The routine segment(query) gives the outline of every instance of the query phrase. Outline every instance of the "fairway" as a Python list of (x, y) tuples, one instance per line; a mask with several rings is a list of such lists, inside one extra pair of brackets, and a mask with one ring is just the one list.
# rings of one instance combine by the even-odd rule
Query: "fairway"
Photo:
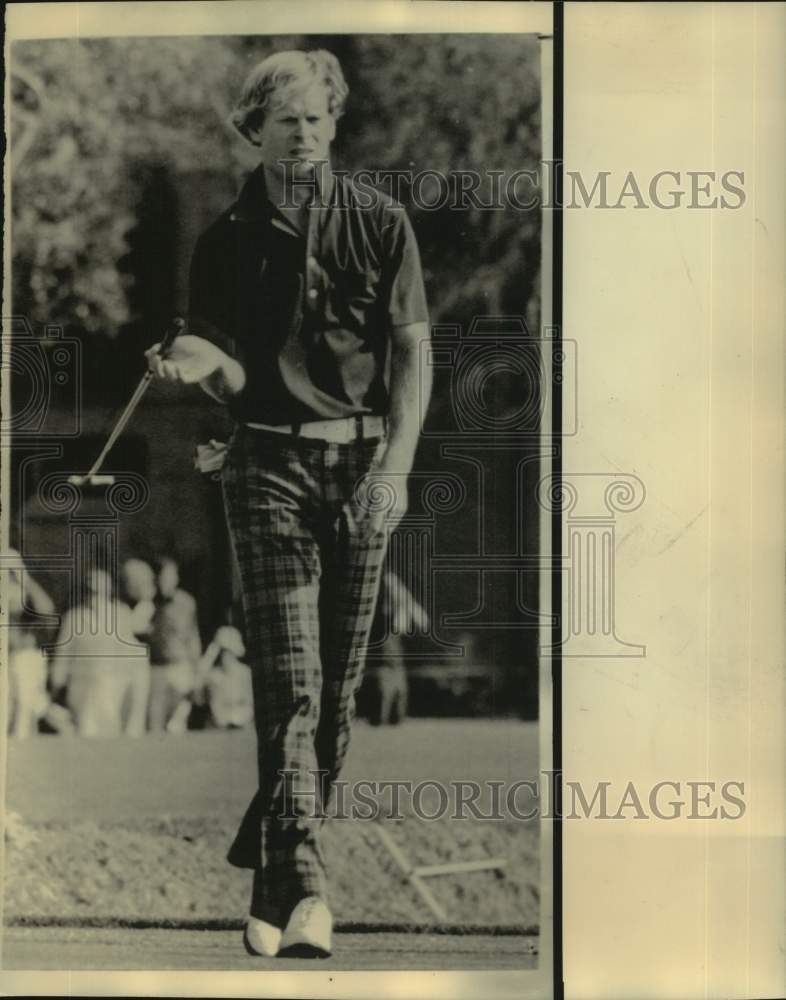
[[(6, 853), (4, 967), (20, 969), (246, 969), (267, 963), (249, 958), (241, 948), (239, 931), (225, 929), (242, 921), (248, 902), (248, 873), (226, 864), (226, 849), (255, 786), (257, 766), (253, 733), (235, 731), (107, 740), (45, 738), (9, 742), (7, 802), (12, 817)], [(324, 844), (332, 885), (332, 909), (338, 924), (334, 957), (320, 969), (436, 969), (529, 968), (536, 960), (540, 906), (539, 831), (537, 821), (457, 819), (446, 816), (427, 822), (404, 807), (403, 819), (381, 821), (411, 865), (438, 865), (494, 857), (506, 859), (503, 871), (476, 871), (431, 878), (429, 887), (452, 925), (472, 932), (431, 934), (421, 929), (439, 924), (375, 833), (376, 822), (334, 820), (325, 824)], [(538, 777), (537, 724), (514, 721), (412, 719), (397, 727), (356, 726), (345, 773), (347, 782), (376, 781), (511, 783)], [(304, 966), (302, 962), (275, 962), (275, 968)]]
[(336, 933), (332, 958), (321, 961), (251, 958), (242, 949), (239, 932), (220, 931), (34, 928), (11, 928), (4, 935), (3, 968), (10, 969), (135, 970), (257, 970), (261, 972), (302, 971), (330, 972), (334, 970), (473, 970), (530, 969), (535, 967), (537, 959), (537, 937), (423, 934), (366, 934)]
[[(256, 787), (255, 736), (245, 731), (205, 731), (173, 736), (146, 736), (139, 739), (84, 740), (46, 737), (25, 741), (9, 741), (6, 806), (30, 822), (138, 819), (157, 816), (202, 817), (241, 815)], [(476, 781), (536, 779), (538, 768), (537, 723), (506, 720), (408, 720), (399, 727), (373, 727), (358, 721), (342, 776), (346, 780)]]

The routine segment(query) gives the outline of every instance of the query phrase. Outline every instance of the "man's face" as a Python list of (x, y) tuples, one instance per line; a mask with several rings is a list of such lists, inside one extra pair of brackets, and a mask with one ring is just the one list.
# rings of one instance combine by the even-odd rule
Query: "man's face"
[(263, 163), (269, 167), (283, 169), (282, 161), (296, 161), (291, 168), (297, 176), (310, 173), (313, 163), (328, 160), (330, 147), (336, 131), (336, 122), (328, 108), (328, 97), (325, 87), (315, 82), (307, 89), (292, 93), (286, 100), (277, 104), (274, 100), (261, 127), (251, 132), (252, 138), (259, 144)]

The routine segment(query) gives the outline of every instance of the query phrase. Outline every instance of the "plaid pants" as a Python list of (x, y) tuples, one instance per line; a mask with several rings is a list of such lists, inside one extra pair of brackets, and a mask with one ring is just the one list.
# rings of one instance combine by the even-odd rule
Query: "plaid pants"
[(222, 472), (225, 509), (241, 581), (249, 662), (252, 668), (258, 753), (259, 787), (243, 819), (227, 859), (235, 866), (255, 869), (252, 914), (282, 927), (295, 904), (307, 894), (327, 898), (326, 872), (319, 842), (319, 829), (348, 747), (356, 690), (359, 686), (386, 548), (387, 532), (354, 498), (356, 484), (372, 467), (386, 445), (380, 438), (346, 444), (333, 444), (240, 427), (234, 433)]

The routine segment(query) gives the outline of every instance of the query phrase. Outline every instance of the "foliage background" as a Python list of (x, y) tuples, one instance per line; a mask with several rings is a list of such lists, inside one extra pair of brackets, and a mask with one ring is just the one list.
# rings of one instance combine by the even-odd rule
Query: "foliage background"
[[(179, 177), (200, 169), (231, 178), (235, 186), (256, 162), (255, 153), (226, 123), (233, 99), (248, 68), (274, 49), (328, 47), (342, 61), (351, 95), (336, 141), (336, 165), (345, 169), (502, 170), (534, 169), (540, 156), (538, 42), (530, 36), (427, 35), (399, 37), (373, 36), (72, 39), (15, 43), (12, 55), (13, 249), (15, 309), (39, 324), (54, 323), (113, 338), (145, 309), (133, 297), (141, 276), (128, 267), (135, 229), (153, 178), (166, 175), (176, 189)], [(476, 312), (536, 314), (539, 231), (538, 212), (422, 210), (410, 206), (426, 269), (433, 320), (463, 323)]]

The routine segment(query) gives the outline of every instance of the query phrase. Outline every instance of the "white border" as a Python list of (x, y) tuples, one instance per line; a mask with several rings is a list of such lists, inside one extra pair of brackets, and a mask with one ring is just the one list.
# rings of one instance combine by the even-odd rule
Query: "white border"
[[(9, 46), (15, 40), (36, 38), (132, 36), (309, 33), (491, 33), (552, 34), (552, 4), (539, 2), (436, 2), (410, 3), (358, 0), (337, 4), (310, 0), (285, 3), (278, 0), (227, 0), (223, 2), (10, 4), (6, 9), (6, 66)], [(552, 833), (550, 821), (541, 820), (541, 906), (538, 968), (532, 970), (467, 972), (454, 971), (304, 972), (118, 972), (82, 971), (49, 972), (3, 971), (0, 976), (5, 995), (259, 996), (261, 988), (268, 997), (483, 997), (540, 998), (552, 995)], [(539, 768), (551, 767), (551, 682), (549, 662), (540, 663)], [(543, 158), (550, 157), (552, 120), (551, 44), (547, 42), (542, 55)], [(543, 253), (542, 276), (544, 306), (551, 301), (550, 211), (543, 212)], [(8, 214), (5, 220), (6, 260), (10, 241)], [(5, 302), (10, 301), (9, 270), (6, 266)], [(542, 307), (542, 328), (552, 323)], [(550, 597), (550, 583), (540, 589)]]
[(277, 0), (201, 0), (197, 2), (103, 3), (9, 3), (6, 9), (6, 31), (15, 39), (87, 36), (276, 34), (281, 33), (502, 33), (513, 32), (550, 34), (552, 30), (552, 4), (542, 2), (472, 2), (468, 0), (442, 0), (438, 2), (401, 2), (397, 0), (345, 0), (341, 3), (324, 0), (299, 0), (292, 2)]

